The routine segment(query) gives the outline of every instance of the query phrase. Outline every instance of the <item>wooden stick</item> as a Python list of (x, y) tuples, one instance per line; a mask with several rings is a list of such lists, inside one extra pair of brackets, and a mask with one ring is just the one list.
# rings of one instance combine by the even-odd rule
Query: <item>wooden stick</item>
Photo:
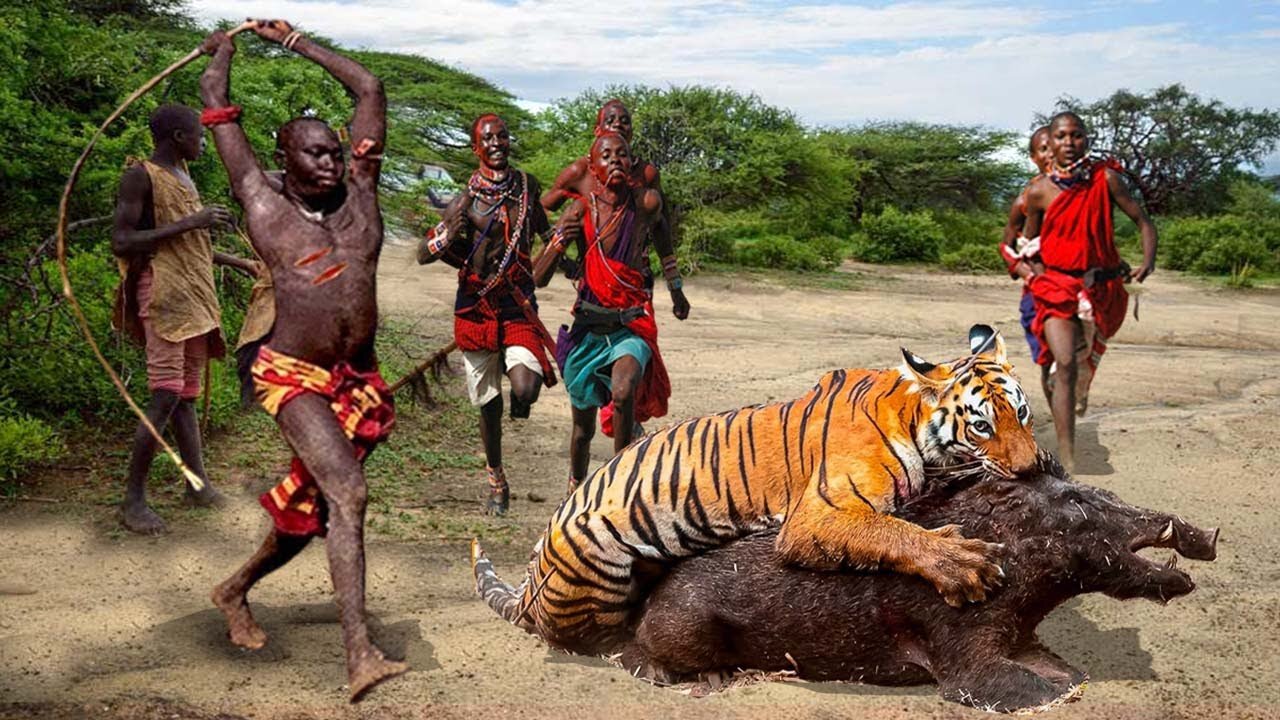
[(442, 360), (449, 354), (458, 348), (456, 342), (451, 342), (439, 350), (402, 377), (389, 386), (389, 390), (393, 394), (398, 390), (409, 382), (414, 378), (423, 374), (434, 365)]
[[(88, 321), (74, 294), (70, 281), (66, 258), (66, 237), (68, 230), (68, 215), (69, 201), (83, 167), (98, 141), (107, 129), (126, 109), (170, 75), (204, 54), (197, 47), (137, 89), (103, 122), (73, 166), (60, 200), (57, 230), (57, 258), (65, 297), (76, 321), (99, 362), (130, 408), (164, 451), (177, 466), (193, 489), (200, 492), (206, 483), (184, 463), (179, 455), (165, 440), (129, 393), (122, 380), (106, 359), (94, 338)], [(248, 21), (226, 33), (230, 37), (256, 26), (253, 21)]]

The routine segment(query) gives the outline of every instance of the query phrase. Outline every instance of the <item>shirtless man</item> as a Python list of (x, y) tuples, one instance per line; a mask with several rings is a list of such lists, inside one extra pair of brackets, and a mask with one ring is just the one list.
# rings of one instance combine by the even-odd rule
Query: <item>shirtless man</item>
[[(1093, 374), (1109, 339), (1120, 328), (1126, 314), (1128, 294), (1123, 284), (1131, 280), (1143, 282), (1154, 269), (1157, 240), (1156, 229), (1127, 189), (1116, 160), (1091, 158), (1088, 153), (1089, 141), (1083, 121), (1072, 112), (1056, 114), (1049, 124), (1054, 163), (1050, 172), (1033, 181), (1026, 194), (1026, 218), (1022, 236), (1039, 239), (1043, 271), (1027, 275), (1027, 286), (1034, 299), (1036, 314), (1031, 327), (1041, 343), (1037, 364), (1052, 365), (1053, 393), (1049, 396), (1058, 442), (1060, 459), (1069, 470), (1073, 468), (1077, 383), (1080, 373)], [(1112, 205), (1124, 212), (1137, 226), (1141, 234), (1144, 262), (1134, 271), (1121, 260), (1116, 249), (1112, 229)], [(1079, 346), (1086, 346), (1085, 365), (1081, 367)]]
[[(635, 421), (665, 415), (671, 386), (657, 346), (657, 329), (652, 305), (647, 238), (662, 214), (662, 196), (656, 189), (631, 186), (631, 160), (628, 142), (620, 133), (604, 132), (598, 136), (590, 151), (591, 187), (560, 217), (560, 227), (584, 226), (578, 245), (582, 268), (572, 328), (562, 325), (556, 347), (557, 359), (571, 400), (573, 420), (570, 490), (586, 477), (598, 408), (613, 408), (602, 420), (614, 438), (615, 453), (632, 442)], [(534, 276), (539, 285), (546, 285), (567, 243), (567, 234), (552, 241), (534, 264)], [(672, 287), (673, 301), (681, 289)]]
[(365, 616), (365, 574), (363, 527), (367, 491), (361, 461), (394, 425), (391, 397), (378, 371), (374, 348), (377, 320), (375, 273), (384, 235), (376, 191), (385, 134), (385, 95), (380, 81), (360, 65), (307, 40), (283, 21), (258, 21), (254, 31), (266, 41), (278, 43), (323, 67), (354, 96), (356, 104), (350, 126), (353, 145), (348, 173), (338, 136), (319, 119), (294, 119), (280, 128), (279, 162), (286, 172), (282, 192), (273, 190), (237, 120), (240, 109), (228, 103), (229, 70), (235, 47), (223, 33), (213, 33), (203, 46), (213, 57), (200, 82), (206, 108), (201, 120), (210, 127), (236, 196), (245, 210), (250, 239), (274, 281), (276, 321), (268, 344), (262, 348), (252, 370), (259, 400), (274, 417), (295, 454), (291, 475), (260, 498), (275, 524), (258, 551), (238, 571), (212, 591), (213, 603), (226, 615), (231, 642), (249, 649), (261, 648), (268, 639), (251, 615), (245, 595), (259, 579), (288, 562), (316, 535), (324, 536), (345, 645), (350, 697), (353, 702), (380, 681), (407, 671), (406, 663), (388, 661), (370, 639)]
[[(198, 158), (204, 148), (204, 132), (196, 112), (182, 105), (161, 105), (149, 117), (154, 149), (148, 160), (132, 162), (122, 176), (115, 213), (111, 247), (119, 259), (124, 277), (117, 298), (116, 325), (144, 345), (151, 400), (146, 414), (159, 433), (172, 427), (182, 461), (207, 483), (199, 493), (187, 485), (187, 498), (200, 505), (219, 504), (221, 496), (209, 483), (202, 462), (201, 439), (195, 404), (208, 358), (222, 356), (221, 316), (213, 279), (213, 264), (222, 264), (253, 275), (252, 262), (212, 250), (209, 229), (234, 225), (234, 216), (224, 208), (203, 205), (185, 164)], [(165, 523), (145, 502), (146, 483), (158, 442), (141, 422), (135, 432), (122, 511), (122, 525), (134, 532), (153, 535), (165, 532)]]
[[(650, 229), (651, 240), (661, 259), (664, 276), (671, 290), (673, 314), (682, 321), (688, 317), (690, 307), (682, 289), (683, 285), (675, 255), (668, 215), (669, 209), (665, 207)], [(549, 212), (557, 211), (568, 199), (586, 198), (592, 189), (594, 181), (590, 168), (590, 158), (585, 156), (577, 159), (563, 170), (541, 200), (543, 207)], [(594, 133), (596, 137), (609, 132), (620, 134), (629, 145), (633, 142), (633, 124), (630, 112), (620, 100), (610, 99), (599, 109)], [(651, 190), (661, 193), (660, 173), (654, 165), (643, 160), (632, 158), (629, 183), (633, 189)]]
[(441, 259), (458, 270), (459, 285), (455, 305), (455, 341), (463, 354), (471, 403), (480, 409), (480, 433), (487, 460), (488, 492), (487, 512), (500, 516), (508, 511), (510, 491), (502, 461), (502, 415), (501, 378), (505, 373), (510, 385), (511, 418), (527, 418), (543, 384), (551, 387), (556, 381), (549, 354), (554, 352), (554, 341), (539, 318), (530, 258), (534, 235), (548, 235), (549, 223), (539, 200), (540, 190), (536, 179), (509, 166), (511, 138), (504, 120), (490, 113), (477, 118), (471, 127), (472, 149), (480, 164), (466, 187), (445, 209), (442, 222), (421, 241), (417, 257), (421, 265)]
[[(1026, 194), (1032, 183), (1051, 169), (1053, 161), (1053, 153), (1050, 143), (1049, 129), (1047, 125), (1036, 129), (1030, 137), (1028, 148), (1029, 158), (1040, 172), (1025, 187), (1012, 204), (999, 249), (1011, 277), (1023, 282), (1020, 304), (1020, 319), (1033, 361), (1039, 354), (1039, 342), (1031, 328), (1035, 313), (1034, 301), (1026, 285), (1027, 278), (1044, 271), (1039, 255), (1039, 240), (1025, 238), (1021, 234), (1025, 220)], [(1041, 381), (1046, 397), (1051, 396), (1048, 366), (1042, 366)]]

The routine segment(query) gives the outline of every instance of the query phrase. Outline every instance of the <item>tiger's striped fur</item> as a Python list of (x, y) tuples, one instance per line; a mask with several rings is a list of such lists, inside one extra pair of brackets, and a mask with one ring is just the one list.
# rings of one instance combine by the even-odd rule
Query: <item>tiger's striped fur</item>
[(763, 528), (780, 525), (779, 550), (789, 561), (812, 568), (884, 568), (926, 577), (952, 602), (983, 599), (984, 588), (996, 582), (999, 568), (988, 561), (995, 546), (962, 538), (954, 527), (927, 530), (887, 514), (926, 483), (926, 468), (984, 469), (1007, 477), (1035, 466), (1036, 448), (1027, 401), (1008, 364), (1000, 336), (984, 325), (970, 331), (975, 354), (950, 364), (932, 366), (904, 350), (904, 366), (887, 370), (838, 370), (828, 373), (805, 395), (793, 401), (750, 407), (689, 420), (636, 441), (591, 475), (559, 506), (537, 546), (524, 583), (515, 589), (500, 580), (477, 543), (471, 545), (478, 592), (499, 615), (559, 648), (586, 653), (603, 651), (623, 635), (644, 588), (637, 577), (645, 564), (665, 566)]

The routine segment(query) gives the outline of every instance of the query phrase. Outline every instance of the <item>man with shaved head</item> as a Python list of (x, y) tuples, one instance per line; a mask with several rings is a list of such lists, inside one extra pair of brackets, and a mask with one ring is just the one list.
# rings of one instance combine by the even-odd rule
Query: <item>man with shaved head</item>
[[(207, 483), (199, 493), (188, 486), (187, 497), (199, 505), (216, 505), (221, 497), (209, 482), (202, 463), (201, 440), (195, 405), (208, 359), (224, 354), (220, 310), (213, 278), (213, 264), (223, 264), (253, 275), (252, 262), (213, 250), (209, 229), (232, 226), (235, 218), (225, 208), (203, 205), (186, 166), (203, 152), (204, 132), (197, 113), (186, 106), (162, 105), (152, 113), (149, 124), (155, 148), (148, 160), (131, 161), (121, 178), (111, 243), (124, 275), (115, 311), (116, 326), (145, 346), (148, 386), (152, 394), (146, 415), (159, 432), (172, 428), (182, 460)], [(146, 482), (158, 442), (141, 422), (135, 433), (121, 515), (124, 527), (139, 534), (159, 534), (165, 531), (164, 521), (145, 503)]]
[[(649, 270), (649, 235), (662, 213), (662, 196), (655, 188), (633, 186), (631, 152), (626, 138), (615, 132), (600, 132), (589, 154), (591, 182), (584, 196), (578, 197), (559, 220), (560, 227), (583, 226), (577, 251), (582, 264), (572, 327), (561, 326), (555, 352), (572, 405), (573, 424), (569, 486), (570, 491), (586, 477), (598, 411), (604, 410), (601, 423), (614, 440), (615, 452), (631, 443), (637, 422), (665, 415), (671, 385), (657, 345), (657, 330), (652, 301), (652, 276)], [(552, 242), (534, 264), (534, 276), (541, 285), (548, 281), (567, 242)]]
[(380, 81), (357, 63), (316, 44), (279, 21), (257, 21), (253, 29), (263, 40), (278, 43), (325, 68), (355, 99), (349, 172), (339, 138), (327, 124), (315, 118), (296, 118), (279, 129), (276, 157), (285, 177), (278, 188), (267, 178), (239, 124), (240, 108), (228, 102), (229, 70), (235, 47), (225, 33), (213, 33), (202, 48), (213, 57), (200, 82), (206, 107), (201, 120), (210, 127), (237, 199), (244, 208), (252, 244), (271, 276), (275, 297), (275, 322), (251, 369), (258, 399), (275, 419), (295, 455), (289, 476), (259, 499), (274, 523), (259, 550), (233, 575), (214, 589), (211, 599), (227, 618), (231, 642), (247, 649), (261, 648), (268, 639), (249, 611), (246, 594), (259, 579), (290, 561), (316, 536), (324, 536), (345, 645), (350, 697), (353, 703), (380, 681), (407, 671), (406, 663), (387, 660), (370, 638), (365, 615), (365, 570), (363, 528), (367, 491), (361, 463), (395, 424), (390, 392), (379, 373), (374, 344), (377, 322), (375, 276), (384, 233), (377, 192), (386, 126), (386, 98)]

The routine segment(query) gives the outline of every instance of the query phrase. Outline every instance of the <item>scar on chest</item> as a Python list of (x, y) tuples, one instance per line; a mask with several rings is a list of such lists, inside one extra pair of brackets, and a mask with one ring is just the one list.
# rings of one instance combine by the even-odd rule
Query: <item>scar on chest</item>
[(334, 248), (328, 247), (309, 254), (295, 261), (294, 266), (298, 268), (304, 267), (312, 264), (330, 254)]
[(323, 271), (313, 279), (312, 284), (318, 286), (326, 283), (336, 278), (346, 270), (348, 265), (346, 262), (339, 262)]

